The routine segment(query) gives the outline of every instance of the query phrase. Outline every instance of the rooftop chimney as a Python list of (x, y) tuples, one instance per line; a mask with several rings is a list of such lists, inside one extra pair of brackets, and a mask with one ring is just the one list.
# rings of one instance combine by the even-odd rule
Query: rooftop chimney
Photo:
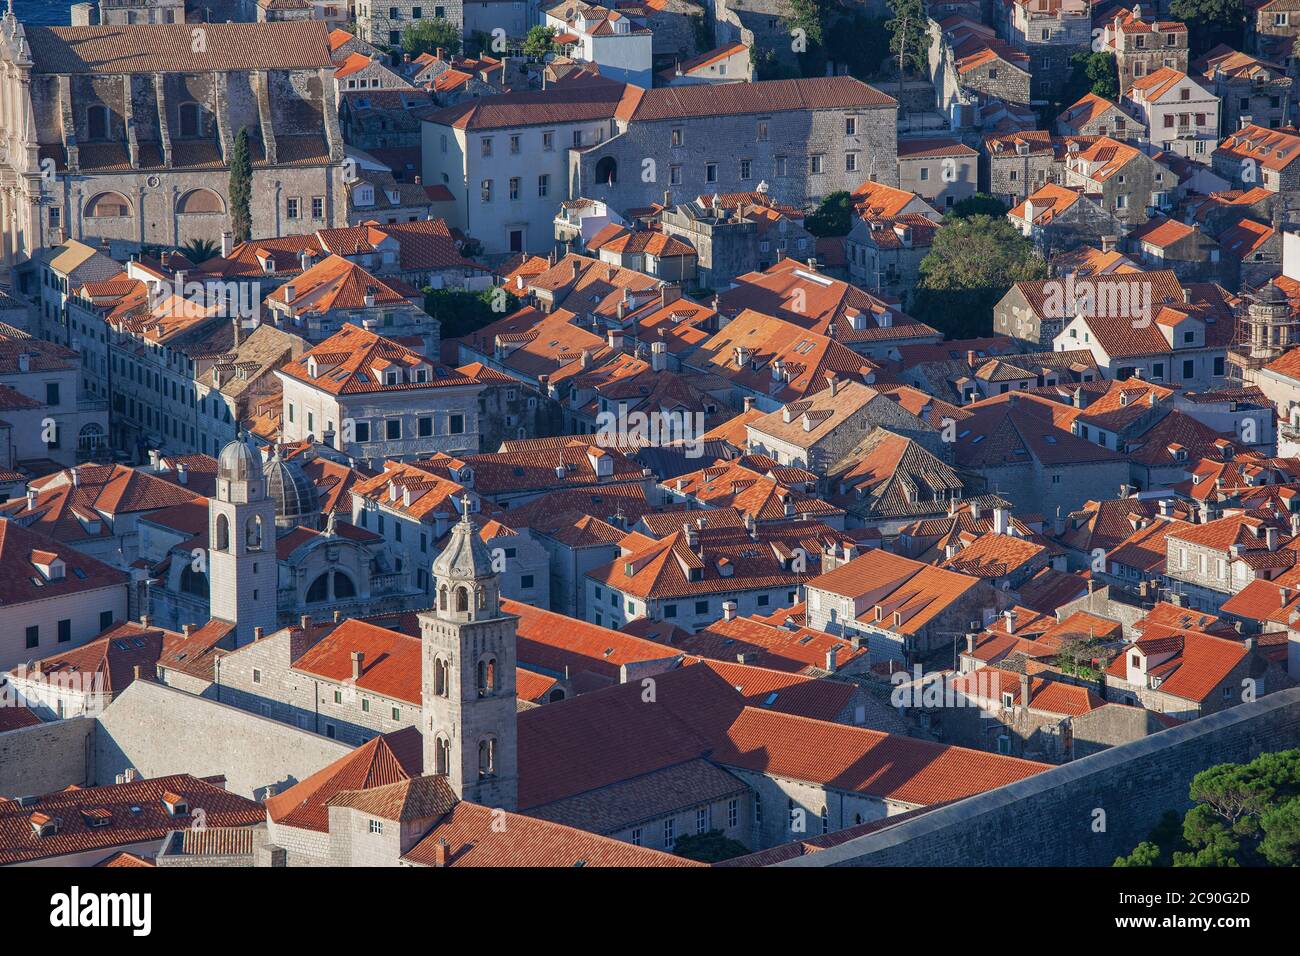
[(724, 601), (722, 605), (723, 613), (723, 619), (727, 621), (733, 620), (736, 617), (737, 605), (736, 601)]
[(364, 652), (358, 650), (351, 652), (352, 672), (352, 679), (356, 680), (360, 678), (362, 671), (364, 659)]
[(828, 672), (835, 673), (837, 666), (838, 644), (827, 651), (825, 659), (825, 668)]

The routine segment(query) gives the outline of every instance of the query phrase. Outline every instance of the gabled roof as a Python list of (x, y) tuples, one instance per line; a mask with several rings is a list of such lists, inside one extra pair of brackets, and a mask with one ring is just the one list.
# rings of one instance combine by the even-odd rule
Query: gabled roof
[(283, 791), (267, 798), (265, 802), (267, 817), (279, 825), (327, 833), (329, 821), (327, 803), (332, 797), (345, 791), (362, 790), (399, 782), (420, 775), (423, 757), (421, 735), (419, 726), (413, 726), (374, 738), (350, 753)]
[[(211, 782), (184, 773), (112, 785), (93, 787), (73, 787), (40, 796), (36, 802), (22, 807), (16, 799), (0, 799), (0, 864), (7, 865), (54, 859), (161, 840), (170, 830), (188, 829), (196, 818), (195, 811), (203, 810), (205, 826), (210, 828), (255, 826), (264, 820), (264, 810), (258, 803), (228, 792)], [(184, 802), (190, 812), (174, 815), (164, 807), (164, 798), (170, 796), (173, 807)], [(45, 836), (35, 835), (34, 823), (55, 823), (55, 832)]]
[(279, 22), (243, 23), (205, 23), (205, 44), (195, 45), (192, 25), (186, 23), (137, 25), (47, 27), (28, 25), (25, 31), (36, 73), (94, 75), (173, 73), (206, 74), (221, 72), (268, 70), (317, 70), (331, 67), (331, 51), (324, 22), (310, 19)]
[[(478, 386), (477, 380), (440, 365), (434, 365), (422, 355), (397, 342), (351, 324), (346, 324), (337, 333), (282, 367), (278, 373), (334, 395), (451, 387)], [(399, 382), (387, 384), (375, 371), (377, 367), (400, 370)], [(427, 371), (424, 381), (411, 381), (408, 373), (424, 367)], [(313, 364), (318, 368), (314, 376), (310, 370)]]

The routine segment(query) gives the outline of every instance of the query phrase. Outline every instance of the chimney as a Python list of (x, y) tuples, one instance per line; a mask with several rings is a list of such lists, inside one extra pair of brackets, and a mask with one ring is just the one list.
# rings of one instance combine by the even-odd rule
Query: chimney
[(142, 627), (148, 628), (150, 625), (150, 619), (149, 615), (141, 615), (139, 620)]
[(447, 867), (449, 858), (449, 848), (446, 840), (440, 838), (434, 847), (434, 861), (433, 865), (436, 867)]
[(352, 679), (356, 680), (360, 678), (362, 671), (364, 659), (364, 652), (360, 651), (351, 651), (352, 673)]
[(825, 374), (828, 389), (831, 397), (835, 397), (837, 393), (837, 379), (834, 372), (828, 370)]
[(977, 364), (977, 356), (975, 350), (968, 350), (966, 354), (966, 358), (968, 366), (973, 369)]
[[(27, 504), (27, 509), (30, 510), (34, 509), (37, 495), (34, 490), (29, 489), (26, 494)], [(1295, 517), (1300, 517), (1299, 515)]]
[(975, 644), (977, 637), (977, 635), (973, 633), (966, 633), (965, 637), (966, 641), (966, 653), (969, 655), (973, 655), (975, 648)]
[(666, 366), (667, 352), (665, 343), (659, 341), (651, 343), (651, 365), (652, 371), (661, 372), (666, 370)]
[(342, 618), (341, 611), (336, 608), (333, 612), (333, 623), (339, 623)]
[(231, 254), (233, 250), (233, 233), (229, 231), (224, 231), (221, 237), (221, 257), (228, 258)]
[(837, 666), (838, 644), (827, 651), (825, 661), (825, 668), (828, 672), (835, 673)]
[(733, 620), (736, 616), (737, 604), (735, 601), (724, 601), (722, 605), (723, 613), (723, 619), (727, 621)]
[(259, 641), (263, 638), (264, 634), (264, 628), (260, 626), (255, 626), (253, 632), (254, 642)]
[(184, 485), (188, 485), (188, 465), (183, 462), (178, 462), (176, 466), (177, 478), (179, 484)]
[(142, 678), (142, 668), (140, 664), (134, 664), (133, 667), (133, 679), (139, 682)]
[(1269, 552), (1274, 552), (1277, 550), (1279, 541), (1278, 533), (1278, 529), (1272, 526), (1265, 528), (1265, 535), (1266, 547)]
[(993, 510), (994, 526), (994, 533), (1002, 535), (1008, 534), (1010, 530), (1010, 510), (1004, 507), (998, 507)]
[(1029, 707), (1030, 703), (1030, 676), (1026, 673), (1020, 674), (1020, 702), (1023, 707)]
[(311, 267), (311, 259), (309, 250), (304, 249), (300, 252), (299, 261), (301, 271), (305, 272)]
[(312, 622), (311, 616), (307, 614), (302, 614), (300, 617), (300, 630), (306, 630), (310, 629)]
[(1014, 635), (1015, 631), (1015, 613), (1013, 609), (1009, 609), (1004, 612), (1004, 617), (1006, 624), (1007, 634)]
[(1161, 517), (1171, 517), (1173, 513), (1173, 501), (1168, 498), (1161, 498), (1158, 503), (1159, 513)]
[[(755, 400), (753, 396), (745, 396), (743, 399), (743, 411), (747, 412), (753, 409)], [(1300, 515), (1296, 516), (1300, 518)]]

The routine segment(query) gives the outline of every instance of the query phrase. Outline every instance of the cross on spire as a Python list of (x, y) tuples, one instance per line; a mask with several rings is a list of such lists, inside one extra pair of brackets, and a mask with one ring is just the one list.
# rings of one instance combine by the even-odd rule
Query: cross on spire
[(460, 498), (461, 504), (461, 518), (462, 522), (469, 523), (470, 519), (470, 514), (471, 500), (467, 493)]

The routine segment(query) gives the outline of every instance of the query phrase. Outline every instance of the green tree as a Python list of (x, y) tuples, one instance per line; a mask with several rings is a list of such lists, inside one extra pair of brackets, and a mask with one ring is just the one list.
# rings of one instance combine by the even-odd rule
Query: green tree
[(424, 311), (440, 321), (442, 338), (455, 338), (469, 334), (516, 311), (519, 306), (519, 300), (502, 288), (484, 290), (478, 293), (456, 289), (434, 289), (427, 287), (422, 290), (424, 297)]
[(252, 167), (247, 128), (241, 128), (237, 133), (230, 165), (229, 188), (231, 211), (231, 229), (235, 243), (247, 242), (251, 237), (251, 201)]
[(1110, 100), (1116, 99), (1120, 94), (1117, 60), (1112, 52), (1096, 52), (1085, 54), (1075, 54), (1071, 62), (1081, 63), (1083, 77), (1088, 85), (1088, 91), (1099, 97)]
[(715, 863), (751, 852), (743, 843), (725, 836), (721, 830), (713, 829), (706, 833), (685, 835), (677, 838), (674, 844), (674, 853), (679, 856), (705, 863)]
[(402, 35), (402, 51), (414, 58), (424, 53), (433, 53), (441, 47), (448, 55), (458, 53), (461, 48), (460, 30), (451, 22), (441, 18), (423, 18), (408, 25)]
[(216, 242), (206, 239), (194, 239), (180, 247), (179, 250), (191, 263), (200, 264), (216, 256), (220, 251), (220, 247)]
[(870, 18), (860, 12), (856, 12), (850, 17), (843, 17), (833, 23), (825, 38), (824, 47), (828, 59), (847, 68), (849, 74), (860, 80), (869, 81), (877, 79), (882, 71), (882, 65), (889, 55), (889, 33), (885, 28), (885, 18)]
[(928, 19), (921, 0), (888, 0), (893, 17), (884, 24), (890, 33), (889, 51), (897, 58), (899, 66), (899, 82), (901, 91), (905, 72), (909, 71), (917, 73), (926, 72), (928, 65), (928, 51), (931, 39), (928, 29)]
[(948, 215), (958, 218), (966, 218), (976, 215), (984, 215), (992, 217), (1000, 217), (1006, 214), (1008, 207), (1001, 201), (989, 195), (981, 193), (976, 194), (958, 202), (949, 210)]
[(819, 237), (839, 237), (847, 235), (852, 226), (852, 198), (849, 192), (841, 191), (827, 195), (822, 201), (817, 210), (805, 217), (804, 227), (813, 235)]
[(534, 25), (528, 32), (522, 46), (522, 52), (530, 61), (540, 61), (552, 50), (554, 37), (558, 34), (554, 27), (539, 25)]
[(1188, 792), (1194, 805), (1182, 818), (1180, 831), (1168, 821), (1171, 816), (1176, 824), (1178, 815), (1171, 813), (1130, 856), (1117, 858), (1115, 866), (1147, 865), (1184, 867), (1289, 866), (1300, 865), (1300, 750), (1264, 753), (1246, 764), (1218, 764), (1195, 775)]
[(993, 307), (1015, 282), (1047, 277), (1047, 265), (1032, 246), (1005, 218), (977, 214), (967, 217), (948, 217), (936, 233), (930, 251), (920, 264), (921, 278), (909, 312), (953, 338), (991, 335)]
[(1245, 11), (1243, 0), (1171, 0), (1170, 13), (1172, 19), (1188, 24), (1190, 37), (1196, 40), (1194, 53), (1203, 52), (1219, 42), (1227, 42), (1235, 46), (1241, 45), (1245, 23)]

